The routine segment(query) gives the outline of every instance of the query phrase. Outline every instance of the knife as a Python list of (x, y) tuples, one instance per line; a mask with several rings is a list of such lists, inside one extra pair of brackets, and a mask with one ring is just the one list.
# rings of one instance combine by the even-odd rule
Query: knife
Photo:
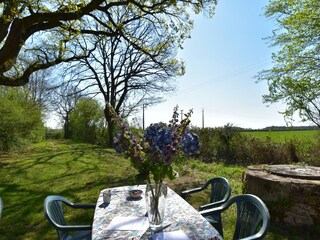
[(155, 233), (153, 234), (158, 233), (169, 227), (171, 224), (168, 224), (164, 226), (159, 228), (160, 229), (158, 229), (153, 232)]

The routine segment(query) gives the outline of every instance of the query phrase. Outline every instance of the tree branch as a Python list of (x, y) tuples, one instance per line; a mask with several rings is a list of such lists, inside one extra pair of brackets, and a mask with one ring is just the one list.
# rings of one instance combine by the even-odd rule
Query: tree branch
[[(26, 17), (13, 19), (12, 13), (13, 9), (13, 6), (10, 6), (6, 9), (7, 13), (2, 15), (0, 23), (1, 29), (4, 27), (5, 30), (1, 30), (0, 35), (0, 40), (2, 40), (7, 36), (4, 44), (0, 50), (0, 75), (11, 69), (15, 63), (19, 53), (26, 40), (33, 34), (42, 30), (46, 30), (61, 26), (63, 21), (67, 21), (74, 20), (78, 19), (96, 9), (104, 0), (93, 0), (85, 6), (76, 11), (70, 12), (66, 12), (59, 10), (55, 12), (39, 13), (32, 14)], [(13, 22), (3, 19), (10, 15)], [(26, 76), (30, 73), (25, 72), (24, 76)], [(5, 79), (7, 77), (3, 76), (1, 79)], [(6, 81), (0, 83), (4, 85)], [(34, 67), (30, 66), (30, 70)], [(17, 82), (21, 82), (18, 79)]]

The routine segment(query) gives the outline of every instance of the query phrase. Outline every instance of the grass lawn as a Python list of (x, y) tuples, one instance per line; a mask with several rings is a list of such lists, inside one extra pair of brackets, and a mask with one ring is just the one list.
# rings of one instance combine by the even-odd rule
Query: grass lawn
[[(135, 172), (130, 166), (130, 162), (117, 154), (111, 149), (106, 149), (88, 144), (82, 144), (65, 141), (48, 141), (34, 145), (23, 151), (12, 152), (0, 155), (0, 195), (4, 202), (4, 209), (0, 225), (0, 240), (39, 239), (57, 239), (56, 233), (49, 225), (44, 216), (43, 202), (47, 195), (61, 195), (74, 202), (96, 202), (100, 190), (109, 187), (137, 184), (134, 178)], [(178, 193), (183, 190), (198, 186), (214, 176), (223, 176), (229, 179), (232, 189), (232, 195), (242, 194), (242, 184), (241, 179), (244, 168), (240, 166), (226, 166), (220, 163), (214, 164), (205, 164), (192, 160), (185, 164), (177, 167), (180, 177), (173, 181), (169, 181), (168, 185)], [(67, 218), (74, 223), (91, 222), (94, 214), (77, 210), (77, 212), (67, 212)], [(225, 233), (226, 239), (230, 239), (235, 215), (232, 208), (224, 219)], [(281, 229), (271, 230), (266, 239), (295, 239), (283, 237), (291, 232)], [(198, 194), (188, 200), (195, 207), (206, 202), (207, 198), (206, 194)], [(299, 232), (292, 233), (299, 239)]]

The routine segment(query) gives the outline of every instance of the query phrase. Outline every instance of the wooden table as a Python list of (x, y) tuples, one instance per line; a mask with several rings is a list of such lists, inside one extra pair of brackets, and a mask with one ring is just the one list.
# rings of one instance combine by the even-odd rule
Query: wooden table
[[(112, 219), (117, 216), (127, 216), (140, 217), (145, 216), (146, 210), (144, 194), (146, 186), (144, 185), (140, 185), (138, 186), (128, 186), (105, 189), (101, 191), (97, 201), (93, 223), (92, 236), (92, 240), (115, 239), (128, 239), (132, 240), (143, 239), (149, 239), (152, 233), (149, 230), (145, 232), (136, 230), (132, 231), (114, 231), (106, 230)], [(195, 239), (197, 240), (204, 239), (220, 240), (222, 238), (216, 229), (196, 210), (176, 193), (172, 189), (168, 188), (168, 194), (166, 200), (165, 217), (163, 225), (172, 224), (163, 231), (167, 232), (181, 230), (191, 239)], [(136, 200), (130, 199), (128, 192), (133, 189), (140, 189), (143, 191), (142, 198)], [(107, 205), (103, 203), (102, 192), (106, 191), (111, 190), (111, 202)]]

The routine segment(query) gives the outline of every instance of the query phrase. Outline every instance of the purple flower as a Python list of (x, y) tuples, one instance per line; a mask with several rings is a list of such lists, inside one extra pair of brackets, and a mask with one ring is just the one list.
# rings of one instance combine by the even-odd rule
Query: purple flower
[(135, 144), (135, 139), (133, 133), (129, 131), (125, 130), (125, 131), (118, 133), (114, 136), (112, 145), (118, 153), (121, 153), (127, 151), (130, 146), (130, 145)]
[(122, 123), (121, 122), (120, 133), (116, 134), (113, 140), (113, 146), (117, 152), (124, 152), (125, 156), (129, 158), (134, 168), (138, 169), (140, 175), (150, 180), (149, 174), (153, 174), (153, 180), (156, 182), (162, 182), (166, 176), (174, 180), (175, 174), (173, 169), (171, 166), (176, 156), (180, 160), (180, 151), (182, 150), (187, 156), (191, 156), (195, 155), (200, 146), (198, 136), (190, 132), (186, 132), (188, 126), (190, 122), (191, 110), (185, 115), (185, 119), (178, 123), (178, 108), (175, 107), (173, 117), (169, 125), (162, 123), (151, 124), (144, 132), (143, 136), (136, 136), (131, 132), (127, 126)]
[(114, 137), (113, 139), (113, 143), (112, 144), (114, 149), (119, 153), (121, 153), (125, 151), (127, 149), (124, 149), (122, 145), (124, 144), (122, 144), (123, 142), (123, 135), (122, 137), (121, 133), (117, 133)]

